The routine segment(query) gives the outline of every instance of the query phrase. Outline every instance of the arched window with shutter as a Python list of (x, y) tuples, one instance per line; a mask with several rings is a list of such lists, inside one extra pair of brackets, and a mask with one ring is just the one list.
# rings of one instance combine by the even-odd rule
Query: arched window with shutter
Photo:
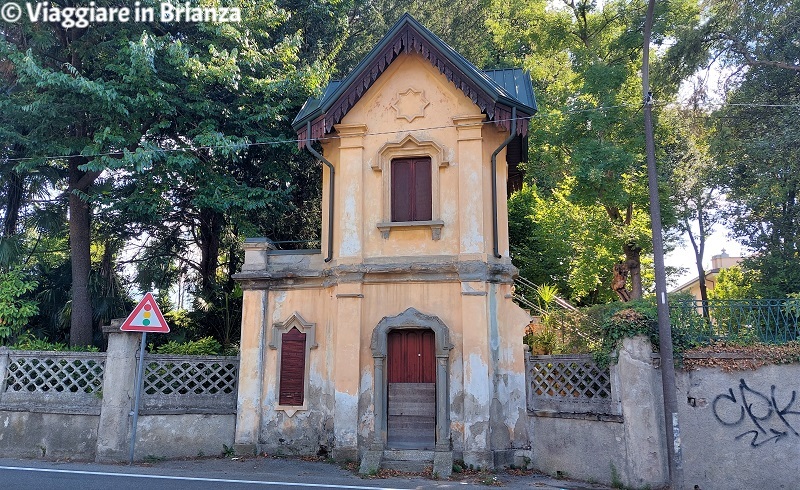
[(286, 410), (291, 416), (296, 410), (303, 410), (307, 408), (308, 373), (308, 359), (310, 350), (317, 347), (316, 338), (316, 324), (305, 321), (299, 313), (295, 312), (286, 321), (273, 324), (272, 336), (269, 347), (278, 351), (277, 387), (278, 399), (278, 409)]

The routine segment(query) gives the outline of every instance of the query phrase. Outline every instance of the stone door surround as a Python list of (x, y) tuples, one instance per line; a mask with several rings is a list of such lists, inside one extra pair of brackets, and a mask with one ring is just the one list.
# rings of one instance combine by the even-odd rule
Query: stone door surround
[(449, 328), (436, 316), (424, 314), (411, 307), (396, 316), (384, 317), (373, 330), (371, 341), (371, 347), (374, 363), (374, 380), (375, 434), (371, 450), (382, 450), (385, 446), (387, 438), (387, 381), (385, 369), (385, 362), (388, 352), (388, 332), (397, 329), (431, 329), (435, 336), (436, 376), (436, 451), (450, 451), (450, 432), (448, 383), (449, 375), (449, 356), (453, 346), (450, 341)]

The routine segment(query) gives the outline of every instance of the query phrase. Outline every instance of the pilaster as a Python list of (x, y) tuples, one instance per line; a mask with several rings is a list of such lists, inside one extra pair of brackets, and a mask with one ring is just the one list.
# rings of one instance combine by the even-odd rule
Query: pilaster
[(335, 399), (334, 420), (334, 458), (356, 460), (358, 456), (358, 405), (360, 374), (360, 358), (362, 315), (363, 285), (359, 282), (339, 284), (336, 288), (336, 299), (338, 304), (334, 329), (334, 346), (333, 359), (335, 363), (334, 372)]
[(261, 290), (245, 289), (243, 293), (243, 303), (241, 335), (239, 377), (235, 439), (235, 446), (238, 453), (245, 454), (255, 454), (259, 435), (262, 405), (261, 401), (264, 372), (263, 359), (264, 337), (266, 328), (268, 290)]
[(484, 210), (487, 199), (483, 175), (482, 146), (483, 115), (468, 115), (452, 117), (457, 131), (457, 145), (456, 149), (458, 172), (459, 195), (458, 218), (460, 234), (459, 252), (463, 260), (487, 260), (486, 248), (485, 242), (487, 238), (484, 226)]
[(365, 165), (363, 158), (364, 140), (367, 130), (367, 126), (362, 124), (339, 124), (334, 127), (339, 136), (339, 163), (336, 169), (337, 175), (336, 201), (333, 207), (337, 210), (336, 226), (340, 232), (334, 239), (338, 242), (338, 255), (337, 259), (339, 263), (358, 263), (363, 255), (364, 239), (364, 169)]
[(483, 282), (462, 282), (461, 315), (464, 326), (462, 333), (464, 409), (463, 413), (464, 433), (464, 460), (466, 464), (484, 468), (492, 468), (494, 463), (490, 445), (490, 410), (492, 398), (492, 390), (489, 366), (490, 356), (487, 293), (487, 283)]
[(643, 335), (638, 337), (624, 339), (623, 346), (620, 350), (616, 369), (619, 382), (619, 393), (624, 421), (624, 428), (626, 452), (626, 473), (622, 478), (626, 486), (635, 487), (661, 487), (668, 479), (667, 456), (665, 452), (666, 444), (663, 427), (663, 411), (653, 408), (663, 406), (658, 400), (661, 389), (659, 373), (652, 366), (652, 347), (649, 339)]

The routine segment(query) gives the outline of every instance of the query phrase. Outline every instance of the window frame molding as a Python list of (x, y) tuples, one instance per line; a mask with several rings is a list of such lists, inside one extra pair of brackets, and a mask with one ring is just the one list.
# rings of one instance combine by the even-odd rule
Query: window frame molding
[[(450, 162), (447, 156), (446, 148), (432, 140), (419, 140), (409, 133), (399, 141), (386, 143), (378, 151), (377, 158), (373, 159), (370, 165), (373, 170), (382, 173), (382, 193), (381, 221), (376, 225), (384, 239), (388, 239), (392, 229), (430, 228), (432, 235), (432, 240), (439, 240), (444, 223), (441, 219), (440, 200), (440, 169), (449, 167)], [(392, 160), (405, 158), (431, 158), (431, 220), (423, 221), (415, 221), (395, 222), (391, 221), (391, 194), (392, 190), (391, 171)]]
[[(275, 381), (275, 391), (276, 395), (275, 410), (284, 411), (290, 418), (298, 411), (303, 411), (308, 410), (308, 402), (310, 371), (310, 351), (318, 347), (316, 340), (316, 323), (307, 322), (298, 312), (295, 312), (284, 321), (273, 323), (271, 339), (268, 345), (270, 349), (277, 351), (277, 361)], [(303, 383), (303, 405), (296, 406), (292, 405), (280, 405), (280, 392), (282, 357), (283, 335), (293, 328), (297, 328), (302, 333), (306, 335), (305, 348), (304, 376)]]

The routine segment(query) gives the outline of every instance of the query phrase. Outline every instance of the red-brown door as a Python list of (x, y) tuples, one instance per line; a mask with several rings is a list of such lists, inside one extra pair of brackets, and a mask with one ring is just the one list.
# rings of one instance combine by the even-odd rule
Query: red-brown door
[(433, 331), (420, 329), (392, 330), (388, 336), (387, 374), (388, 382), (388, 436), (387, 444), (389, 448), (433, 449), (435, 442), (435, 337)]

